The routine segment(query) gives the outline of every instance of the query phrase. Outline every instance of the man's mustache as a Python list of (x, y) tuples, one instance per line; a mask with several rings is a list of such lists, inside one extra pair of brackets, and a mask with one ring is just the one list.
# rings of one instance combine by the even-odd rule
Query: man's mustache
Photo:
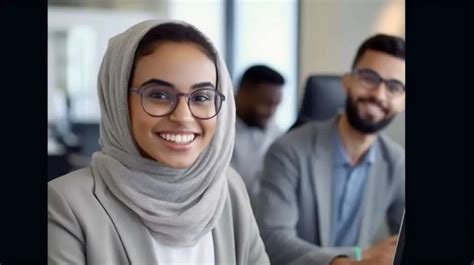
[(365, 103), (371, 103), (376, 105), (386, 114), (388, 114), (389, 111), (387, 107), (385, 107), (381, 101), (371, 97), (369, 98), (360, 98), (356, 101), (358, 102)]

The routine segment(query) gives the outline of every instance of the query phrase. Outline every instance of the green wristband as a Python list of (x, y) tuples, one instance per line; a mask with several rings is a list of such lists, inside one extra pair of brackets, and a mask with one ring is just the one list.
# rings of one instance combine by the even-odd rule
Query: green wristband
[(362, 259), (362, 252), (360, 247), (355, 247), (354, 250), (355, 257), (356, 261), (361, 261)]

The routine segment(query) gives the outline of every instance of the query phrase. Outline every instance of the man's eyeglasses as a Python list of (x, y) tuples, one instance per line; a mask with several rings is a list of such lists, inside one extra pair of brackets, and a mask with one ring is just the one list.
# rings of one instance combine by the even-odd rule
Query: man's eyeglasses
[(382, 78), (379, 74), (372, 70), (368, 69), (357, 69), (352, 71), (352, 75), (356, 76), (364, 87), (368, 89), (374, 89), (380, 86), (381, 83), (385, 83), (388, 93), (393, 96), (397, 95), (401, 95), (405, 93), (405, 85), (399, 81), (394, 79), (387, 80)]
[(173, 88), (155, 84), (151, 84), (138, 88), (130, 88), (130, 92), (140, 95), (142, 107), (147, 114), (154, 117), (160, 117), (168, 115), (175, 110), (180, 96), (184, 96), (190, 111), (195, 118), (203, 120), (211, 119), (217, 115), (225, 98), (223, 94), (214, 88), (202, 88), (193, 90), (191, 93), (179, 93)]

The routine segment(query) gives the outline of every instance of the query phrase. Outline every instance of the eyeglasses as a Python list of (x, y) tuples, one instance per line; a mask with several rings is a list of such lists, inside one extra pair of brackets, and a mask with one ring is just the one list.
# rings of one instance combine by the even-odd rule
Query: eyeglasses
[(380, 86), (381, 83), (384, 83), (390, 95), (395, 96), (401, 95), (405, 93), (405, 85), (398, 80), (392, 79), (387, 80), (382, 78), (379, 74), (372, 70), (368, 69), (357, 69), (352, 72), (353, 75), (357, 76), (359, 80), (364, 87), (368, 89), (374, 89)]
[(179, 93), (173, 88), (155, 84), (151, 84), (138, 88), (130, 88), (130, 92), (140, 95), (142, 108), (149, 115), (155, 117), (160, 117), (168, 115), (176, 109), (180, 96), (186, 97), (188, 107), (193, 117), (203, 120), (211, 119), (217, 115), (221, 107), (225, 97), (222, 93), (213, 88), (203, 88), (197, 89), (189, 93)]

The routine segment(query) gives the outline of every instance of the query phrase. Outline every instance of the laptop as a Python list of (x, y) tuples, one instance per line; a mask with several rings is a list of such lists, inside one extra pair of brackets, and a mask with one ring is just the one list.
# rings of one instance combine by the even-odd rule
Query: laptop
[(405, 211), (402, 217), (402, 220), (399, 232), (396, 249), (393, 262), (393, 265), (400, 265), (402, 264), (402, 260), (405, 242)]

